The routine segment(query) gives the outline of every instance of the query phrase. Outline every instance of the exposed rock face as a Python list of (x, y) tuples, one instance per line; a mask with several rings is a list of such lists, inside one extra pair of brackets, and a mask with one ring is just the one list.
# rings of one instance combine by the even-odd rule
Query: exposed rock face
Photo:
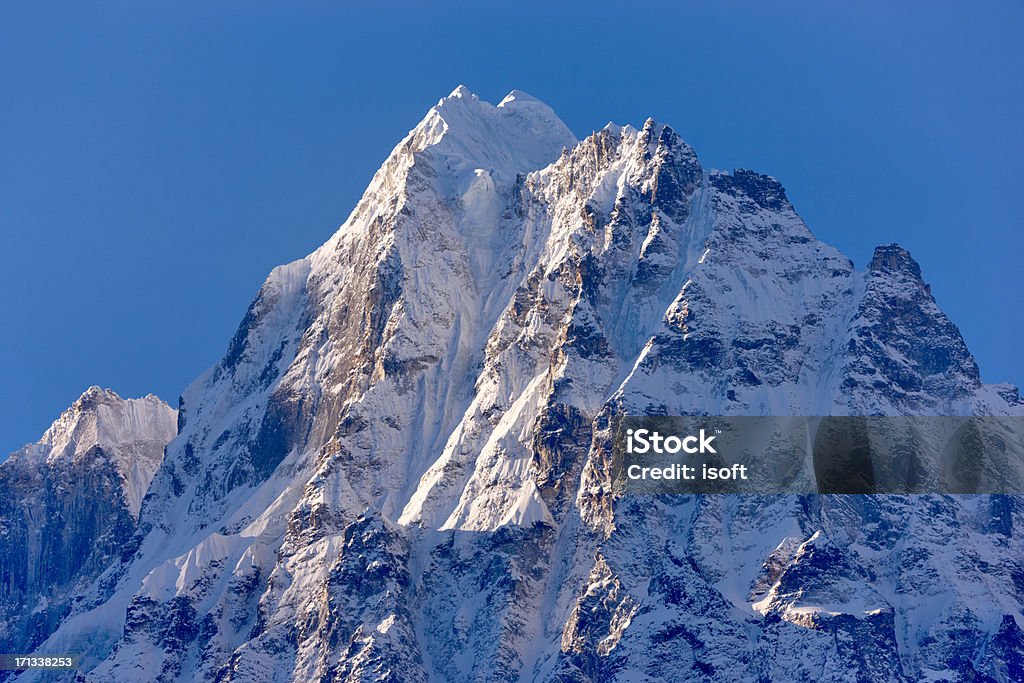
[(192, 384), (182, 397), (180, 428), (142, 506), (136, 545), (108, 569), (117, 581), (90, 586), (45, 646), (55, 652), (87, 643), (83, 664), (89, 680), (345, 681), (512, 680), (1016, 680), (1022, 675), (1021, 612), (1024, 569), (1020, 500), (1007, 497), (734, 496), (617, 498), (609, 485), (610, 419), (623, 413), (757, 415), (934, 414), (1024, 415), (1015, 387), (984, 385), (957, 329), (939, 310), (910, 255), (896, 246), (880, 247), (866, 273), (812, 235), (775, 179), (749, 171), (708, 171), (672, 128), (649, 120), (641, 129), (611, 125), (578, 143), (546, 105), (516, 91), (495, 108), (460, 87), (436, 106), (386, 160), (348, 221), (316, 253), (271, 272), (220, 363)]
[[(130, 556), (142, 498), (163, 458), (164, 448), (176, 433), (176, 411), (154, 396), (126, 400), (111, 391), (92, 386), (52, 425), (38, 442), (24, 447), (0, 464), (0, 641), (4, 652), (29, 653), (44, 641), (72, 607), (72, 600), (103, 574), (112, 564)], [(99, 588), (101, 594), (113, 585), (104, 579)]]

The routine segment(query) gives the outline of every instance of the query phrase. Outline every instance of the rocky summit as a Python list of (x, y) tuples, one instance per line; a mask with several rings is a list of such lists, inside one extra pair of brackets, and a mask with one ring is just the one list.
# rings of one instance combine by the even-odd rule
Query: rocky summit
[(880, 246), (864, 271), (810, 233), (778, 180), (749, 170), (708, 170), (674, 129), (650, 119), (639, 128), (609, 125), (579, 142), (546, 104), (516, 90), (494, 107), (461, 86), (437, 103), (386, 159), (347, 221), (314, 254), (271, 271), (219, 362), (183, 391), (173, 432), (173, 411), (147, 398), (132, 404), (92, 390), (71, 411), (88, 415), (87, 403), (122, 415), (113, 443), (47, 438), (0, 465), (5, 488), (17, 494), (0, 502), (2, 632), (12, 650), (82, 653), (78, 674), (23, 673), (19, 682), (65, 676), (90, 681), (1007, 681), (1024, 679), (1024, 504), (1010, 496), (620, 496), (610, 484), (610, 424), (615, 415), (1024, 415), (1016, 387), (985, 384), (958, 330), (938, 307), (917, 263), (898, 245)]

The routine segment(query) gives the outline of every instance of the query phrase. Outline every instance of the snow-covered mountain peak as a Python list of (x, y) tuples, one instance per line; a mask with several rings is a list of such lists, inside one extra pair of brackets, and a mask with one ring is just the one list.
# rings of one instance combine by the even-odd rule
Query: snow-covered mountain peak
[[(87, 643), (85, 667), (93, 681), (148, 680), (623, 680), (641, 669), (657, 680), (832, 680), (817, 669), (793, 677), (771, 652), (822, 663), (847, 656), (845, 642), (882, 643), (875, 680), (921, 680), (924, 673), (988, 656), (946, 648), (945, 614), (906, 610), (905, 585), (924, 603), (951, 584), (953, 563), (943, 560), (961, 526), (918, 527), (928, 519), (961, 517), (977, 544), (1004, 543), (1002, 530), (990, 535), (988, 517), (1011, 529), (1019, 502), (961, 511), (957, 501), (885, 499), (619, 496), (612, 484), (612, 416), (623, 413), (756, 415), (931, 414), (968, 409), (982, 398), (993, 415), (1020, 404), (1016, 388), (982, 386), (964, 343), (923, 286), (905, 286), (920, 270), (900, 247), (881, 247), (867, 273), (812, 235), (775, 178), (743, 169), (709, 172), (673, 128), (649, 118), (639, 128), (610, 124), (579, 143), (545, 103), (516, 90), (493, 106), (461, 86), (437, 103), (388, 157), (345, 225), (316, 254), (273, 271), (240, 324), (223, 360), (182, 394), (180, 428), (151, 486), (115, 585), (98, 580), (43, 648), (56, 653)], [(1007, 567), (987, 590), (993, 604), (1020, 605), (1016, 567)], [(931, 554), (900, 557), (909, 537), (937, 539)], [(956, 640), (991, 643), (986, 626), (953, 631)], [(891, 676), (897, 651), (909, 653), (906, 675)], [(956, 595), (946, 602), (969, 613), (974, 601)], [(909, 631), (897, 634), (890, 617), (898, 613)], [(942, 637), (925, 643), (914, 629)], [(107, 401), (101, 389), (84, 404)]]
[(102, 399), (114, 399), (121, 398), (110, 388), (105, 389), (97, 385), (93, 385), (86, 389), (82, 394), (71, 406), (78, 406), (93, 400)]
[(93, 386), (86, 390), (44, 433), (38, 442), (28, 445), (11, 455), (11, 463), (52, 467), (68, 466), (101, 454), (112, 461), (123, 478), (130, 507), (137, 514), (147, 487), (162, 458), (163, 448), (176, 434), (177, 411), (152, 394), (136, 399), (124, 399), (112, 390)]
[(440, 100), (409, 135), (415, 141), (414, 150), (423, 151), (431, 148), (438, 161), (444, 161), (443, 171), (455, 170), (470, 174), (480, 168), (504, 180), (513, 180), (516, 174), (538, 169), (555, 160), (564, 147), (570, 148), (576, 144), (575, 136), (545, 103), (520, 91), (513, 91), (496, 106), (482, 100), (464, 86), (458, 86), (450, 96)]
[[(430, 108), (424, 117), (393, 150), (376, 174), (351, 215), (335, 234), (312, 258), (313, 271), (333, 267), (338, 249), (365, 234), (369, 225), (395, 226), (395, 213), (415, 205), (422, 209), (438, 203), (459, 203), (468, 198), (472, 209), (484, 209), (489, 216), (496, 207), (504, 208), (517, 177), (542, 168), (555, 161), (564, 150), (574, 148), (578, 140), (547, 104), (521, 91), (513, 90), (496, 106), (481, 99), (462, 84)], [(471, 218), (466, 225), (478, 225), (480, 220)]]
[(475, 100), (479, 99), (477, 95), (470, 90), (465, 84), (459, 84), (447, 97), (442, 98), (440, 102), (443, 102), (448, 99), (456, 99), (467, 98)]
[(51, 460), (79, 457), (94, 446), (116, 448), (140, 441), (168, 442), (174, 436), (176, 427), (176, 410), (152, 394), (137, 399), (124, 399), (112, 390), (93, 386), (88, 389), (48, 428), (39, 441), (26, 447), (28, 451)]

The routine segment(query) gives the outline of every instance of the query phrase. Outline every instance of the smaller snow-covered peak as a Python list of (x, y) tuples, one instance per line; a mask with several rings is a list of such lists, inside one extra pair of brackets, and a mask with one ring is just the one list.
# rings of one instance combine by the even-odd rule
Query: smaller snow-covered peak
[(93, 386), (88, 389), (47, 429), (38, 442), (26, 446), (12, 455), (8, 463), (24, 465), (58, 467), (79, 461), (98, 449), (112, 460), (125, 481), (128, 500), (133, 512), (137, 514), (145, 490), (162, 458), (164, 446), (176, 435), (177, 411), (152, 394), (136, 399), (124, 399), (112, 390)]
[(47, 429), (38, 442), (23, 449), (51, 462), (64, 458), (76, 458), (95, 446), (115, 450), (122, 446), (140, 442), (169, 442), (176, 434), (176, 410), (152, 394), (136, 399), (124, 399), (112, 390), (91, 386)]
[(85, 410), (92, 406), (102, 403), (122, 400), (120, 396), (110, 388), (105, 389), (97, 385), (93, 385), (84, 391), (72, 404), (71, 409)]
[(104, 389), (97, 385), (93, 385), (86, 390), (76, 401), (76, 403), (87, 400), (100, 397), (105, 397), (120, 398), (111, 388)]
[(447, 97), (442, 99), (439, 104), (443, 103), (447, 99), (466, 99), (479, 100), (478, 96), (474, 93), (466, 86), (463, 84), (459, 84)]
[[(96, 410), (100, 405), (113, 406), (126, 401), (112, 389), (93, 385), (86, 390), (72, 405), (70, 409), (80, 413), (85, 411)], [(144, 397), (136, 399), (127, 399), (130, 403), (143, 402), (154, 405), (167, 405), (160, 399), (151, 393)]]
[(164, 447), (177, 433), (177, 411), (152, 394), (136, 399), (124, 399), (111, 389), (92, 385), (54, 421), (37, 442), (25, 446), (11, 455), (0, 467), (39, 469), (63, 469), (90, 462), (92, 458), (106, 458), (116, 469), (124, 483), (125, 499), (133, 515), (138, 515), (142, 499), (155, 472), (163, 458)]
[[(464, 125), (487, 115), (488, 109), (493, 109), (493, 105), (483, 101), (464, 85), (460, 85), (447, 96), (443, 97), (429, 110), (424, 118), (411, 134), (426, 130), (435, 133), (436, 139), (429, 139), (425, 141), (425, 147), (438, 142), (453, 125)], [(443, 124), (438, 128), (437, 123)]]

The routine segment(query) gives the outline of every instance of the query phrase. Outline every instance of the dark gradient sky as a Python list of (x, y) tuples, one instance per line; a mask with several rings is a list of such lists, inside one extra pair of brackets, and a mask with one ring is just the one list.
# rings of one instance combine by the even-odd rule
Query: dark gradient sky
[(381, 161), (432, 104), (461, 81), (492, 103), (516, 87), (547, 101), (580, 137), (612, 121), (639, 124), (648, 116), (670, 123), (693, 145), (709, 168), (747, 167), (777, 176), (815, 233), (843, 250), (862, 268), (876, 244), (899, 241), (919, 260), (940, 304), (961, 328), (988, 381), (1024, 382), (1021, 272), (1024, 162), (1024, 2), (763, 2), (645, 3), (414, 3), (281, 2), (153, 1), (58, 3), (19, 0), (0, 4), (0, 322), (0, 453), (12, 450), (36, 437), (87, 386), (98, 383), (131, 397), (152, 391), (174, 403), (180, 389), (218, 359), (267, 271), (314, 249), (343, 221)]

